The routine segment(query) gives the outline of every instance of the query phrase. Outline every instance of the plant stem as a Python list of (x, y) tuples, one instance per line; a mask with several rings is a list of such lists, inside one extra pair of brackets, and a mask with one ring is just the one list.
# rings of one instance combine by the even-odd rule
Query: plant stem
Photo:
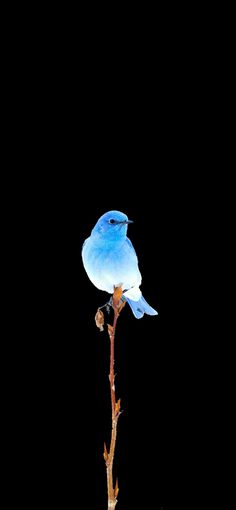
[(114, 343), (116, 327), (120, 309), (119, 307), (120, 299), (122, 292), (121, 288), (117, 288), (114, 292), (113, 297), (113, 301), (114, 317), (113, 326), (108, 325), (108, 331), (110, 339), (110, 371), (109, 375), (110, 387), (111, 400), (112, 418), (112, 425), (110, 446), (108, 454), (105, 445), (104, 450), (104, 456), (106, 463), (107, 480), (108, 500), (108, 510), (114, 510), (117, 503), (118, 487), (118, 482), (116, 482), (115, 488), (113, 482), (113, 464), (115, 451), (117, 432), (117, 426), (118, 420), (120, 413), (120, 399), (116, 403), (115, 386), (114, 361)]

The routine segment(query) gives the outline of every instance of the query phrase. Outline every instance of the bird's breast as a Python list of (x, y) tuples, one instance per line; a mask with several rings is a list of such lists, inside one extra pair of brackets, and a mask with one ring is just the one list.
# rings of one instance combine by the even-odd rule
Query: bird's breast
[(108, 243), (104, 243), (103, 246), (96, 245), (90, 237), (84, 245), (82, 253), (83, 261), (85, 269), (91, 281), (100, 289), (112, 293), (115, 286), (122, 284), (123, 289), (127, 289), (135, 285), (140, 285), (141, 281), (141, 276), (138, 268), (137, 259), (134, 250), (131, 250), (127, 243), (118, 246), (113, 244), (112, 246)]

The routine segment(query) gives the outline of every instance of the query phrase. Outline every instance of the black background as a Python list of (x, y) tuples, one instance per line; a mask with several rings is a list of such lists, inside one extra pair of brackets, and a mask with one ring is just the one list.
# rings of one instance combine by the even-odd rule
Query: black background
[[(100, 215), (109, 210), (116, 209), (123, 211), (134, 221), (128, 232), (138, 255), (143, 280), (141, 288), (146, 299), (159, 312), (158, 317), (144, 316), (141, 320), (136, 320), (127, 304), (119, 317), (115, 345), (116, 394), (121, 400), (122, 413), (119, 420), (114, 472), (120, 482), (119, 504), (122, 509), (142, 503), (145, 507), (155, 502), (155, 508), (170, 508), (186, 496), (182, 475), (183, 443), (187, 434), (186, 412), (189, 400), (186, 384), (186, 342), (180, 320), (184, 307), (180, 276), (181, 270), (179, 248), (182, 230), (178, 227), (179, 213), (173, 214), (175, 204), (168, 181), (146, 171), (138, 187), (126, 182), (125, 173), (130, 170), (100, 170), (86, 181), (62, 179), (51, 182), (45, 180), (42, 198), (35, 194), (38, 212), (27, 224), (27, 236), (33, 227), (27, 263), (29, 282), (23, 277), (24, 292), (27, 296), (20, 320), (25, 333), (18, 349), (20, 360), (19, 392), (24, 442), (23, 454), (27, 461), (27, 480), (37, 497), (43, 500), (47, 497), (66, 503), (89, 499), (91, 507), (106, 509), (106, 479), (103, 452), (104, 441), (109, 444), (111, 420), (109, 384), (109, 340), (107, 331), (101, 332), (96, 328), (94, 318), (97, 308), (105, 303), (109, 296), (94, 287), (89, 280), (82, 265), (81, 252), (82, 245)], [(133, 173), (134, 179), (140, 180), (140, 171)], [(28, 473), (32, 461), (32, 472)]]
[[(142, 290), (147, 301), (159, 312), (159, 316), (136, 320), (127, 304), (119, 320), (115, 345), (116, 390), (123, 412), (120, 418), (114, 471), (119, 481), (119, 504), (121, 509), (143, 504), (145, 509), (155, 501), (155, 509), (169, 509), (186, 499), (186, 462), (183, 469), (183, 443), (188, 432), (187, 411), (190, 399), (186, 382), (192, 365), (185, 362), (188, 355), (188, 320), (185, 312), (188, 295), (182, 288), (183, 273), (188, 265), (188, 237), (185, 193), (180, 175), (173, 170), (179, 147), (170, 132), (166, 135), (152, 123), (144, 130), (145, 115), (138, 125), (110, 133), (103, 123), (104, 134), (99, 133), (99, 125), (87, 135), (81, 127), (75, 140), (75, 122), (70, 125), (68, 133), (62, 123), (53, 132), (41, 124), (50, 137), (50, 147), (32, 137), (28, 163), (37, 159), (34, 177), (19, 178), (26, 191), (21, 201), (21, 216), (15, 215), (18, 256), (14, 268), (18, 280), (16, 301), (20, 304), (17, 324), (22, 340), (13, 350), (17, 370), (16, 401), (19, 411), (24, 440), (20, 445), (26, 462), (25, 483), (19, 489), (31, 502), (48, 499), (62, 501), (67, 505), (89, 499), (89, 507), (104, 510), (106, 506), (106, 480), (103, 453), (104, 440), (108, 445), (111, 423), (109, 385), (109, 342), (107, 332), (100, 333), (95, 325), (94, 318), (97, 308), (105, 303), (108, 296), (94, 287), (89, 280), (82, 265), (81, 248), (98, 218), (107, 211), (115, 208), (124, 212), (135, 222), (129, 226), (129, 235), (136, 250), (143, 279)], [(127, 141), (120, 140), (121, 132)]]
[[(190, 56), (179, 49), (166, 36), (155, 41), (151, 36), (146, 46), (159, 49), (152, 52), (136, 48), (119, 60), (119, 46), (103, 59), (93, 46), (88, 58), (81, 50), (75, 64), (75, 55), (59, 47), (40, 62), (42, 47), (34, 50), (34, 58), (26, 60), (26, 71), (21, 59), (17, 76), (23, 76), (30, 71), (30, 81), (23, 80), (23, 91), (19, 88), (19, 96), (12, 98), (17, 139), (14, 149), (15, 158), (24, 170), (11, 179), (8, 204), (17, 203), (11, 235), (15, 242), (12, 267), (16, 313), (13, 320), (17, 333), (10, 342), (9, 385), (12, 389), (11, 407), (14, 415), (12, 435), (16, 473), (21, 473), (18, 495), (33, 507), (38, 501), (88, 508), (106, 510), (106, 480), (102, 444), (110, 438), (109, 343), (107, 332), (100, 333), (93, 322), (96, 311), (107, 299), (106, 294), (93, 287), (82, 266), (81, 247), (100, 215), (111, 209), (123, 210), (133, 222), (128, 232), (137, 253), (143, 279), (142, 290), (146, 299), (160, 315), (136, 320), (127, 304), (119, 318), (115, 347), (116, 390), (123, 412), (119, 420), (115, 468), (120, 488), (118, 508), (153, 508), (165, 510), (189, 505), (187, 488), (191, 482), (191, 457), (196, 446), (196, 436), (189, 431), (197, 419), (194, 409), (190, 412), (196, 380), (192, 375), (199, 344), (194, 340), (196, 321), (191, 321), (193, 307), (186, 279), (190, 285), (198, 267), (191, 268), (191, 252), (199, 250), (196, 241), (191, 246), (193, 229), (192, 206), (199, 177), (198, 133), (193, 131), (191, 123), (199, 97), (191, 88)], [(72, 33), (70, 44), (74, 44)]]

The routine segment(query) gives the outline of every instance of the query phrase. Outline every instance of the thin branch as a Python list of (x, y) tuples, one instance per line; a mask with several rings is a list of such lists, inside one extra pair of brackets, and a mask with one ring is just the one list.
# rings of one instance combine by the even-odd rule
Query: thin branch
[(104, 457), (106, 464), (107, 479), (108, 501), (108, 510), (114, 510), (117, 503), (117, 498), (119, 490), (118, 484), (118, 480), (116, 479), (115, 487), (113, 481), (113, 465), (115, 450), (117, 434), (117, 429), (118, 419), (120, 415), (120, 399), (116, 402), (115, 388), (114, 359), (114, 343), (117, 321), (121, 310), (123, 306), (123, 303), (120, 307), (120, 301), (122, 293), (121, 287), (114, 289), (113, 300), (114, 318), (113, 322), (113, 326), (108, 324), (108, 330), (110, 341), (110, 371), (109, 375), (111, 399), (112, 419), (111, 441), (110, 442), (109, 453), (107, 452), (106, 445), (104, 445)]

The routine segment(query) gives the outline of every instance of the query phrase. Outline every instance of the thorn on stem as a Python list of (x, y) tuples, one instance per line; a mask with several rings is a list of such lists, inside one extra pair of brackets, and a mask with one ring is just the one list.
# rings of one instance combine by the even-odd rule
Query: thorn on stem
[(120, 414), (120, 407), (121, 399), (120, 399), (116, 402), (115, 407), (115, 414), (118, 415)]
[(108, 454), (106, 446), (106, 444), (104, 441), (104, 449), (103, 456), (106, 463), (108, 459)]
[(116, 482), (115, 486), (114, 493), (115, 498), (117, 498), (119, 492), (118, 479), (119, 478), (116, 478)]

